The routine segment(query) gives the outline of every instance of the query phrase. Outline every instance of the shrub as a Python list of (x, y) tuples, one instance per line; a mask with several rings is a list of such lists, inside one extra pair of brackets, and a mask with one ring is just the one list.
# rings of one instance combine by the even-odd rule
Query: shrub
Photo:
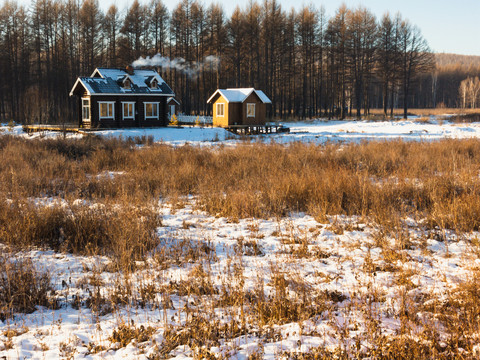
[(51, 279), (49, 273), (40, 271), (35, 268), (31, 260), (27, 259), (10, 260), (4, 255), (0, 257), (0, 320), (4, 321), (5, 319), (13, 316), (15, 312), (28, 313), (35, 311), (37, 306), (55, 306), (55, 300), (49, 295), (53, 290), (51, 286)]

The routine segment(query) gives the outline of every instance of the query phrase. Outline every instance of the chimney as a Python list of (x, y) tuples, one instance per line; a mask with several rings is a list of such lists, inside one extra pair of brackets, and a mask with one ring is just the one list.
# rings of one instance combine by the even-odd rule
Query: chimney
[(134, 73), (134, 69), (131, 65), (127, 65), (125, 70), (129, 75), (133, 75)]

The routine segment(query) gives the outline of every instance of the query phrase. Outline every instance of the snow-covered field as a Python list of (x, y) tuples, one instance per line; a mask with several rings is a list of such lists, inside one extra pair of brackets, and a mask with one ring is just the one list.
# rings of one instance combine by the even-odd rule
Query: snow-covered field
[[(292, 130), (289, 134), (276, 134), (252, 137), (257, 141), (274, 141), (282, 143), (297, 141), (323, 143), (327, 141), (342, 142), (373, 140), (403, 139), (409, 141), (428, 141), (449, 138), (461, 139), (466, 138), (480, 138), (480, 123), (453, 123), (446, 120), (438, 120), (434, 116), (428, 121), (418, 122), (416, 116), (406, 120), (384, 121), (334, 121), (318, 120), (306, 122), (283, 123)], [(125, 129), (96, 131), (95, 135), (127, 138), (131, 137), (152, 136), (155, 142), (162, 142), (174, 145), (182, 145), (186, 143), (195, 145), (222, 144), (235, 144), (238, 140), (238, 136), (229, 133), (219, 128), (207, 127), (203, 128), (186, 126), (181, 128), (172, 127), (153, 129)], [(39, 133), (31, 135), (24, 134), (20, 126), (16, 126), (11, 133), (28, 137), (54, 137), (60, 135), (57, 133)], [(82, 136), (69, 134), (69, 137)], [(10, 133), (6, 129), (3, 133)]]
[[(472, 233), (467, 240), (448, 233), (445, 240), (429, 236), (412, 221), (406, 220), (411, 245), (403, 251), (397, 239), (389, 237), (379, 240), (375, 226), (357, 218), (336, 217), (320, 223), (305, 214), (296, 214), (289, 218), (264, 220), (246, 219), (233, 223), (224, 218), (216, 218), (195, 210), (190, 204), (176, 211), (164, 203), (161, 208), (163, 226), (158, 229), (164, 246), (183, 246), (184, 255), (192, 248), (202, 249), (196, 258), (187, 257), (165, 266), (155, 261), (153, 255), (147, 262), (138, 264), (139, 270), (127, 278), (123, 274), (107, 271), (109, 259), (101, 257), (84, 257), (38, 250), (20, 253), (17, 257), (30, 257), (39, 269), (47, 270), (53, 277), (60, 310), (41, 308), (31, 314), (17, 316), (0, 324), (0, 359), (55, 359), (61, 357), (81, 359), (154, 359), (161, 354), (178, 359), (198, 357), (200, 349), (181, 342), (172, 348), (165, 338), (166, 328), (180, 335), (196, 316), (219, 325), (231, 323), (234, 317), (246, 328), (204, 348), (204, 354), (240, 359), (255, 355), (268, 359), (278, 358), (288, 353), (307, 352), (320, 346), (327, 349), (348, 348), (357, 344), (366, 349), (373, 346), (369, 339), (372, 323), (382, 335), (397, 335), (408, 320), (402, 315), (407, 306), (414, 312), (412, 301), (420, 301), (422, 309), (429, 303), (441, 303), (447, 291), (466, 279), (471, 268), (480, 266), (477, 249), (472, 248), (468, 240), (480, 236)], [(293, 301), (306, 294), (312, 299), (322, 296), (322, 302), (312, 316), (296, 321), (280, 321), (260, 327), (253, 308), (247, 304), (242, 308), (215, 306), (221, 295), (240, 286), (246, 294), (253, 293), (261, 286), (272, 299), (279, 295), (279, 278), (287, 291), (282, 295)], [(102, 297), (110, 299), (128, 282), (132, 287), (132, 294), (128, 301), (115, 308), (93, 312), (86, 305), (99, 284)], [(116, 341), (112, 334), (125, 327), (149, 329), (149, 335), (139, 341), (133, 340), (126, 345)], [(425, 312), (414, 326), (412, 337), (420, 339), (427, 326), (438, 327), (432, 317)], [(156, 294), (141, 306), (141, 289), (152, 285)], [(194, 287), (199, 285), (199, 267), (202, 279), (212, 286), (213, 291), (196, 292)], [(187, 295), (179, 284), (193, 287)], [(7, 337), (9, 330), (14, 330), (15, 336)], [(166, 296), (161, 289), (171, 289)], [(440, 330), (440, 341), (446, 341)]]
[[(435, 311), (451, 303), (457, 287), (470, 281), (480, 270), (480, 233), (458, 234), (449, 231), (429, 230), (419, 220), (403, 219), (402, 234), (385, 233), (367, 218), (338, 216), (316, 219), (300, 212), (285, 218), (233, 220), (210, 215), (195, 208), (195, 198), (187, 198), (183, 207), (177, 208), (166, 202), (159, 203), (162, 226), (157, 229), (161, 245), (143, 261), (137, 263), (135, 272), (127, 274), (112, 270), (111, 259), (99, 256), (88, 257), (37, 249), (14, 253), (15, 259), (29, 258), (40, 272), (48, 272), (52, 278), (58, 309), (40, 307), (32, 314), (19, 314), (0, 322), (0, 359), (116, 359), (207, 358), (259, 359), (295, 358), (295, 354), (343, 350), (348, 357), (354, 349), (368, 353), (379, 344), (375, 342), (382, 337), (408, 336), (408, 340), (428, 343), (434, 338), (438, 348), (446, 349), (450, 335)], [(413, 120), (390, 122), (320, 121), (290, 123), (291, 133), (256, 137), (254, 141), (279, 142), (305, 141), (310, 142), (384, 140), (400, 138), (411, 141), (480, 137), (480, 124), (455, 124), (444, 121), (417, 122)], [(194, 145), (235, 144), (242, 140), (219, 128), (170, 128), (97, 131), (97, 135), (130, 137), (153, 136), (154, 140), (178, 146), (188, 143)], [(31, 138), (59, 136), (54, 133), (23, 134), (20, 126), (3, 132)], [(36, 199), (36, 206), (69, 206), (61, 199)]]

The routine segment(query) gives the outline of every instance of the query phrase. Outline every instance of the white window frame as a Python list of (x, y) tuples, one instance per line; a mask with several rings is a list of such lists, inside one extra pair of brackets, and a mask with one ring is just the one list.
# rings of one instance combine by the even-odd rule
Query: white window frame
[[(247, 113), (247, 117), (251, 117), (255, 118), (255, 103), (247, 103), (247, 107), (246, 111), (247, 109), (246, 115)], [(253, 115), (249, 115), (249, 107), (253, 107)]]
[[(219, 117), (224, 117), (225, 115), (225, 103), (216, 103), (216, 116)], [(221, 115), (219, 114), (219, 110), (221, 104), (222, 110)]]
[[(98, 102), (99, 106), (99, 119), (115, 119), (115, 101), (100, 101)], [(104, 104), (111, 105), (112, 113), (107, 115), (108, 116), (102, 116), (101, 114), (101, 110), (102, 104)]]
[[(159, 102), (144, 102), (144, 114), (145, 120), (150, 119), (159, 119)], [(152, 116), (147, 116), (147, 110), (146, 112), (147, 104), (157, 105), (156, 106), (156, 114), (158, 115)]]
[[(126, 120), (130, 119), (134, 119), (135, 117), (135, 102), (122, 102), (122, 119)], [(125, 107), (126, 103), (128, 105), (132, 105), (132, 111), (131, 115), (126, 115), (125, 112)]]
[[(82, 103), (82, 121), (91, 121), (91, 103), (90, 98), (86, 97), (82, 97), (81, 99)], [(84, 117), (84, 108), (87, 107), (88, 109), (88, 118)], [(84, 105), (84, 101), (88, 101), (88, 105)]]

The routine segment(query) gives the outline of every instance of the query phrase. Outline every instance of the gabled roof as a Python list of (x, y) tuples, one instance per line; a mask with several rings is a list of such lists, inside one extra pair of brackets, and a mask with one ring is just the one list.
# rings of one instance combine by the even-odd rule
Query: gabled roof
[(180, 105), (180, 102), (176, 99), (173, 97), (168, 97), (166, 103), (167, 101), (167, 105), (170, 101), (174, 100), (173, 101), (179, 105)]
[[(139, 94), (144, 94), (174, 96), (173, 91), (160, 76), (156, 71), (147, 69), (136, 69), (130, 74), (124, 69), (97, 68), (90, 77), (79, 77), (75, 83), (69, 95), (72, 96), (79, 83), (83, 86), (89, 95), (93, 95), (97, 94), (106, 95), (128, 94), (132, 95)], [(132, 86), (128, 89), (123, 88), (122, 83), (127, 78), (129, 78)], [(148, 86), (155, 78), (158, 83), (158, 87), (153, 89)]]
[(215, 97), (218, 94), (222, 95), (226, 100), (227, 102), (231, 102), (242, 103), (247, 99), (250, 94), (255, 93), (263, 103), (271, 103), (271, 100), (260, 90), (256, 90), (253, 88), (230, 88), (226, 89), (217, 89), (213, 95), (207, 100), (207, 103), (210, 103)]

